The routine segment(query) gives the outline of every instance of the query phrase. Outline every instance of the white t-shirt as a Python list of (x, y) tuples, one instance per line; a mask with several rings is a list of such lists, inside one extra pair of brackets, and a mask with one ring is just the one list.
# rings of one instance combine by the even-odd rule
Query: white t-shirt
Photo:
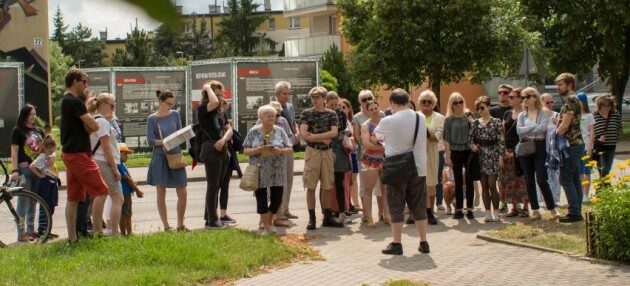
[[(94, 117), (101, 117), (96, 119), (96, 120), (99, 125), (98, 131), (91, 133), (90, 138), (92, 151), (101, 137), (108, 136), (108, 141), (111, 149), (113, 153), (116, 164), (120, 164), (120, 152), (118, 148), (117, 137), (116, 131), (111, 125), (107, 119), (103, 117), (99, 114), (95, 114)], [(93, 159), (95, 160), (107, 162), (103, 148), (101, 144), (93, 156)]]
[(417, 170), (419, 176), (427, 176), (427, 155), (426, 151), (427, 137), (426, 117), (421, 113), (406, 109), (395, 113), (382, 119), (374, 131), (377, 138), (384, 139), (383, 143), (385, 151), (385, 156), (392, 156), (402, 154), (412, 150), (413, 135), (415, 130), (416, 114), (419, 114), (419, 122), (418, 131), (415, 144), (413, 148)]
[(582, 113), (581, 116), (580, 123), (580, 127), (583, 140), (585, 144), (585, 150), (588, 150), (592, 143), (589, 139), (590, 137), (590, 133), (589, 126), (593, 125), (594, 127), (595, 121), (594, 117), (592, 113)]

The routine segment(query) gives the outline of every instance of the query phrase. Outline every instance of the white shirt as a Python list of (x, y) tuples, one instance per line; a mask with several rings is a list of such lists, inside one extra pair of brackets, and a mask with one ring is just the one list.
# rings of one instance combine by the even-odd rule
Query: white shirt
[[(111, 149), (113, 153), (116, 164), (120, 164), (120, 152), (118, 146), (117, 138), (115, 129), (110, 125), (109, 121), (100, 114), (95, 114), (94, 117), (101, 116), (101, 117), (96, 120), (99, 125), (99, 130), (90, 134), (91, 147), (92, 151), (101, 137), (108, 136), (108, 141)], [(93, 156), (93, 159), (95, 160), (107, 162), (103, 148), (101, 144)]]
[(595, 125), (595, 121), (594, 117), (592, 113), (583, 113), (581, 114), (580, 123), (580, 127), (583, 140), (585, 144), (585, 150), (588, 150), (591, 145), (590, 138), (590, 132), (589, 127)]
[(383, 143), (385, 151), (385, 156), (392, 156), (402, 154), (412, 150), (413, 136), (416, 120), (416, 115), (419, 115), (419, 120), (418, 131), (415, 144), (413, 149), (418, 176), (427, 176), (427, 155), (426, 151), (427, 137), (426, 117), (420, 112), (415, 112), (410, 109), (406, 109), (395, 113), (382, 119), (374, 131), (377, 138), (384, 139)]

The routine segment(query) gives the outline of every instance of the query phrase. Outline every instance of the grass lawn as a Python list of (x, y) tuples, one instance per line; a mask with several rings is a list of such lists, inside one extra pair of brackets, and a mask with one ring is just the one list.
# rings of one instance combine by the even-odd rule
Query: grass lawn
[(70, 245), (62, 241), (41, 245), (29, 245), (0, 250), (2, 265), (0, 273), (0, 285), (74, 285), (78, 283), (84, 285), (173, 285), (206, 284), (219, 280), (233, 280), (254, 275), (272, 267), (282, 266), (297, 260), (320, 260), (321, 256), (306, 245), (304, 237), (290, 236), (266, 236), (262, 237), (247, 231), (235, 229), (228, 229), (217, 231), (196, 231), (188, 233), (160, 233), (116, 239), (110, 238), (86, 239)]
[[(535, 245), (582, 255), (586, 253), (586, 236), (585, 225), (583, 222), (577, 223), (564, 224), (552, 219), (550, 214), (546, 213), (541, 221), (533, 221), (525, 220), (513, 223), (503, 228), (488, 232), (488, 235), (495, 238)], [(564, 207), (564, 212), (561, 208), (560, 213), (566, 213), (566, 207)], [(587, 206), (583, 206), (583, 210), (587, 208)]]
[(630, 122), (623, 122), (622, 124), (623, 132), (621, 140), (630, 140)]
[[(151, 157), (151, 153), (139, 153), (130, 155), (126, 164), (128, 168), (139, 167), (148, 167)], [(58, 151), (56, 163), (60, 171), (64, 171), (65, 167), (62, 160), (60, 154), (62, 153)], [(60, 132), (58, 128), (53, 128), (52, 131), (54, 137), (57, 142), (60, 142)], [(241, 153), (237, 154), (238, 161), (242, 163), (248, 161), (248, 157)], [(304, 152), (294, 152), (294, 159), (304, 159)], [(192, 162), (192, 159), (187, 155), (183, 157), (188, 163)]]

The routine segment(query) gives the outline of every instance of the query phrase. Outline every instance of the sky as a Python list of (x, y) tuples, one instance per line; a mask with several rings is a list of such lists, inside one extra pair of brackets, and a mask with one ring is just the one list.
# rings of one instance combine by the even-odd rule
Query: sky
[[(69, 26), (68, 31), (80, 23), (91, 29), (93, 37), (98, 37), (100, 31), (108, 30), (108, 39), (124, 38), (134, 24), (137, 17), (139, 28), (149, 31), (153, 30), (159, 26), (159, 22), (156, 21), (147, 16), (142, 10), (121, 0), (48, 0), (49, 8), (49, 21), (50, 31), (51, 35), (54, 27), (53, 20), (57, 7), (60, 7), (65, 25)], [(209, 8), (210, 2), (215, 3), (215, 0), (176, 0), (177, 4), (183, 6), (183, 14), (189, 14), (193, 12), (200, 13), (207, 13)], [(271, 0), (273, 10), (282, 10), (283, 4), (283, 0)], [(217, 0), (217, 5), (221, 6), (225, 0)], [(262, 3), (264, 1), (260, 0), (256, 2)]]

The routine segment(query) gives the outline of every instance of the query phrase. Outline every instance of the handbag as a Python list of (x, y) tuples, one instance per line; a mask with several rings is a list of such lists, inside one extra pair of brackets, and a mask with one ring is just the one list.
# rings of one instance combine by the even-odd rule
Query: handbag
[(258, 165), (248, 165), (243, 173), (239, 186), (242, 189), (246, 191), (255, 191), (258, 189), (259, 183), (259, 174), (260, 166)]
[[(164, 151), (166, 155), (169, 168), (173, 170), (184, 169), (187, 165), (183, 158), (183, 153), (182, 155), (181, 149), (178, 153), (172, 154), (167, 153), (166, 149), (164, 149)], [(158, 122), (158, 130), (160, 137), (161, 141), (164, 138), (162, 134), (161, 128), (159, 124), (159, 119)]]
[(413, 139), (412, 150), (402, 154), (386, 157), (384, 159), (380, 176), (381, 182), (386, 185), (391, 185), (405, 182), (414, 177), (418, 176), (413, 149), (415, 145), (417, 135), (419, 126), (419, 115), (416, 113), (416, 124)]
[[(536, 152), (536, 144), (534, 140), (526, 138), (522, 138), (516, 146), (515, 149), (515, 154), (520, 157), (526, 157), (534, 155)], [(540, 113), (540, 110), (537, 116), (536, 123), (538, 122), (538, 118)]]

